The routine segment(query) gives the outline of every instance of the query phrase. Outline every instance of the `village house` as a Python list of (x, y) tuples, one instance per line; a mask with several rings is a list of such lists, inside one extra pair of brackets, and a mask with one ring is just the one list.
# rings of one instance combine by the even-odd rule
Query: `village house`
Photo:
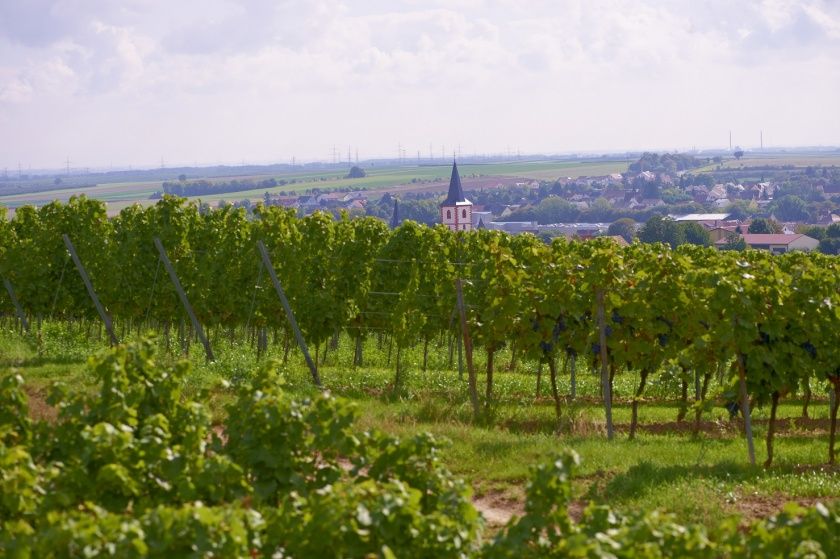
[[(817, 249), (820, 241), (803, 234), (746, 234), (741, 235), (749, 248), (760, 250), (767, 250), (774, 254), (780, 254), (797, 250), (806, 251), (812, 251)], [(725, 238), (715, 242), (715, 247), (720, 248), (728, 243), (728, 239)]]

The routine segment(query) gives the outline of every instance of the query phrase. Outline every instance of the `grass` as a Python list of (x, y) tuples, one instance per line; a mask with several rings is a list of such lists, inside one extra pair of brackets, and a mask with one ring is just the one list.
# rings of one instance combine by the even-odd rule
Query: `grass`
[[(249, 175), (219, 178), (207, 177), (212, 182), (225, 182), (233, 180), (263, 180), (269, 178), (296, 182), (268, 189), (262, 188), (246, 191), (196, 197), (204, 201), (213, 202), (220, 200), (261, 199), (266, 191), (272, 194), (283, 192), (302, 193), (310, 189), (317, 188), (326, 191), (350, 187), (366, 190), (378, 190), (386, 188), (434, 181), (443, 182), (448, 181), (451, 167), (447, 165), (442, 165), (366, 167), (367, 176), (361, 179), (345, 179), (346, 170), (309, 172), (299, 172), (265, 175)], [(459, 166), (462, 177), (520, 177), (526, 179), (554, 180), (560, 177), (585, 175), (592, 176), (626, 171), (629, 160), (557, 160), (478, 164), (467, 164)], [(135, 202), (154, 203), (148, 196), (161, 189), (161, 180), (125, 183), (109, 183), (86, 187), (61, 189), (46, 192), (0, 196), (0, 206), (14, 208), (27, 204), (43, 204), (56, 199), (66, 201), (73, 195), (85, 194), (89, 197), (108, 202), (111, 210), (116, 211)]]
[[(366, 367), (352, 369), (352, 343), (345, 337), (337, 350), (330, 351), (321, 372), (325, 387), (357, 403), (359, 429), (378, 429), (400, 437), (426, 430), (447, 442), (440, 452), (445, 465), (472, 485), (476, 493), (520, 503), (531, 467), (564, 448), (573, 448), (583, 459), (574, 487), (577, 502), (609, 503), (620, 510), (667, 508), (683, 521), (701, 521), (711, 525), (726, 516), (761, 516), (777, 511), (787, 500), (835, 499), (840, 493), (838, 470), (821, 468), (827, 454), (827, 434), (792, 428), (777, 435), (775, 465), (767, 470), (747, 464), (746, 445), (736, 422), (730, 425), (726, 411), (718, 405), (704, 418), (721, 427), (696, 436), (643, 429), (634, 441), (628, 440), (622, 427), (630, 420), (629, 396), (637, 380), (634, 373), (617, 375), (614, 419), (620, 429), (614, 441), (606, 440), (596, 375), (581, 365), (578, 372), (578, 400), (565, 399), (560, 423), (554, 416), (553, 402), (547, 393), (535, 397), (536, 363), (521, 360), (512, 372), (505, 371), (511, 356), (506, 350), (499, 354), (495, 404), (479, 423), (472, 423), (466, 382), (448, 367), (448, 347), (432, 343), (428, 372), (421, 371), (422, 350), (419, 346), (406, 351), (403, 361), (407, 368), (401, 390), (396, 395), (392, 389), (394, 370), (388, 363), (388, 345), (372, 337), (365, 346)], [(93, 390), (93, 380), (85, 368), (86, 354), (103, 349), (101, 341), (88, 339), (85, 328), (46, 322), (40, 340), (23, 338), (8, 328), (0, 331), (0, 372), (13, 368), (23, 374), (31, 393), (41, 393), (53, 381), (60, 380), (78, 390)], [(219, 424), (225, 422), (225, 404), (232, 400), (232, 389), (221, 386), (223, 378), (233, 386), (246, 381), (260, 363), (249, 345), (220, 339), (215, 341), (216, 363), (206, 364), (198, 344), (192, 347), (189, 358), (194, 366), (185, 391), (191, 397), (203, 396)], [(640, 413), (642, 427), (663, 423), (674, 425), (679, 407), (679, 380), (663, 371), (649, 387), (652, 400), (641, 404)], [(299, 354), (293, 353), (285, 369), (289, 390), (304, 396), (314, 391)], [(757, 459), (763, 462), (766, 409), (755, 409)], [(788, 399), (780, 405), (779, 418), (798, 418), (801, 413), (800, 401)], [(815, 397), (823, 397), (812, 406), (811, 417), (827, 418), (828, 406), (820, 387), (814, 386)], [(282, 359), (282, 347), (270, 345), (269, 358)], [(569, 394), (568, 376), (561, 378), (560, 393)], [(181, 358), (161, 351), (160, 360), (166, 362)], [(477, 352), (477, 367), (482, 367), (484, 356)], [(713, 385), (712, 397), (718, 397), (720, 389)]]
[(717, 171), (719, 166), (724, 170), (734, 170), (747, 169), (753, 167), (761, 167), (772, 166), (776, 167), (789, 166), (804, 168), (810, 166), (840, 166), (840, 155), (820, 154), (798, 154), (794, 155), (774, 154), (759, 155), (754, 153), (738, 160), (733, 158), (724, 160), (720, 165), (712, 164), (692, 170), (692, 172), (704, 172)]

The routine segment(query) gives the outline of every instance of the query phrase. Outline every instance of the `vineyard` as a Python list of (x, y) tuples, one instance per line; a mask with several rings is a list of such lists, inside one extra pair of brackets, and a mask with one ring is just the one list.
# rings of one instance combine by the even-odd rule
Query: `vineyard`
[[(746, 462), (757, 462), (751, 416), (766, 408), (764, 467), (772, 468), (779, 410), (794, 400), (805, 418), (829, 398), (823, 462), (834, 463), (840, 368), (840, 269), (837, 258), (805, 253), (723, 252), (703, 248), (637, 244), (624, 249), (607, 240), (544, 243), (535, 237), (482, 230), (464, 234), (407, 222), (393, 231), (374, 218), (335, 220), (319, 212), (303, 219), (280, 207), (259, 207), (253, 217), (230, 207), (207, 212), (167, 195), (152, 207), (131, 206), (110, 220), (102, 203), (84, 198), (17, 210), (13, 221), (0, 220), (0, 312), (6, 332), (14, 326), (42, 360), (50, 356), (57, 331), (99, 344), (131, 341), (91, 360), (88, 390), (56, 389), (49, 399), (58, 419), (30, 422), (21, 377), (5, 375), (0, 416), (3, 549), (10, 556), (64, 556), (49, 550), (117, 556), (489, 556), (792, 556), (792, 551), (836, 554), (837, 510), (792, 508), (745, 531), (727, 523), (713, 530), (654, 512), (625, 515), (592, 504), (578, 519), (569, 516), (575, 455), (558, 456), (533, 469), (522, 513), (492, 537), (484, 536), (467, 488), (441, 463), (435, 438), (356, 431), (357, 411), (347, 401), (322, 392), (375, 394), (385, 402), (410, 396), (418, 384), (440, 381), (462, 421), (488, 429), (496, 427), (513, 390), (519, 400), (547, 394), (547, 431), (561, 438), (572, 428), (571, 413), (582, 405), (599, 421), (598, 437), (642, 444), (646, 415), (662, 419), (661, 402), (671, 402), (684, 439), (703, 436), (710, 419), (723, 404), (737, 420)], [(207, 360), (224, 359), (232, 347), (248, 348), (258, 365), (245, 372), (229, 375), (222, 424), (214, 426), (204, 395), (181, 392), (190, 366), (155, 355), (195, 355), (195, 339), (202, 339)], [(303, 356), (309, 365), (296, 380), (279, 371), (295, 368)], [(825, 440), (818, 429), (803, 444)], [(138, 341), (152, 333), (159, 342)]]

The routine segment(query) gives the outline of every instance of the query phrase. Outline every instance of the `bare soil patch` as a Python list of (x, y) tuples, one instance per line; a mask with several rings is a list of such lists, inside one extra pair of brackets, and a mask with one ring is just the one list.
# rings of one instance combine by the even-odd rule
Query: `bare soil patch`
[(513, 516), (522, 516), (524, 513), (524, 503), (500, 492), (489, 492), (473, 499), (473, 504), (483, 517), (489, 526), (499, 528), (503, 526), (509, 522)]
[(810, 497), (791, 498), (781, 494), (771, 495), (772, 496), (750, 495), (739, 495), (735, 501), (726, 505), (726, 509), (741, 516), (742, 524), (759, 519), (765, 519), (781, 512), (785, 505), (789, 503), (795, 503), (804, 507), (812, 507), (818, 503), (828, 504), (836, 502), (839, 498)]
[(59, 411), (54, 407), (47, 403), (46, 398), (47, 396), (45, 390), (36, 388), (24, 384), (24, 389), (27, 395), (28, 401), (29, 415), (32, 420), (39, 421), (55, 422)]

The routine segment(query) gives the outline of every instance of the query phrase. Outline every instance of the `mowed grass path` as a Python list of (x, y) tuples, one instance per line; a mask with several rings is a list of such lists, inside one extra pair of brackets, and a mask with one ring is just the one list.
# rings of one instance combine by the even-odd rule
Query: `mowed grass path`
[[(840, 494), (840, 471), (823, 467), (827, 454), (827, 431), (794, 426), (778, 433), (775, 464), (769, 469), (748, 465), (745, 440), (739, 430), (740, 421), (730, 422), (719, 400), (719, 386), (711, 389), (718, 404), (704, 416), (705, 427), (698, 437), (650, 428), (657, 425), (676, 426), (679, 386), (664, 373), (650, 385), (648, 400), (640, 408), (641, 431), (634, 442), (627, 439), (626, 428), (630, 415), (629, 397), (636, 382), (636, 374), (624, 374), (616, 377), (615, 421), (619, 428), (614, 441), (606, 440), (596, 374), (581, 367), (578, 373), (578, 402), (564, 397), (562, 420), (557, 423), (546, 377), (539, 397), (535, 395), (535, 363), (520, 362), (513, 373), (504, 370), (511, 356), (501, 351), (496, 379), (497, 402), (482, 423), (472, 424), (465, 380), (449, 368), (446, 347), (431, 348), (428, 371), (421, 371), (422, 353), (419, 347), (406, 352), (403, 360), (407, 367), (401, 392), (393, 394), (394, 371), (387, 361), (387, 343), (380, 347), (374, 339), (368, 341), (365, 351), (366, 367), (352, 370), (352, 343), (344, 337), (337, 351), (332, 351), (321, 371), (324, 383), (334, 393), (357, 402), (359, 429), (378, 429), (404, 438), (426, 430), (445, 442), (440, 455), (447, 466), (473, 486), (476, 495), (516, 512), (521, 510), (524, 491), (531, 467), (570, 447), (583, 459), (574, 485), (576, 506), (580, 509), (588, 502), (608, 503), (622, 511), (657, 508), (672, 511), (683, 521), (700, 521), (712, 526), (725, 517), (767, 516), (779, 510), (786, 501), (810, 502), (835, 500)], [(100, 342), (88, 340), (81, 331), (68, 334), (61, 326), (50, 325), (42, 338), (41, 354), (9, 329), (0, 333), (0, 372), (13, 368), (25, 376), (37, 413), (48, 416), (43, 401), (48, 384), (59, 379), (78, 389), (92, 389), (92, 379), (85, 367), (85, 355), (103, 348)], [(219, 361), (206, 365), (197, 345), (190, 354), (194, 369), (185, 392), (193, 397), (208, 389), (207, 403), (222, 426), (233, 393), (219, 384), (223, 378), (235, 385), (246, 380), (259, 364), (251, 348), (219, 340), (215, 348)], [(285, 368), (289, 390), (305, 396), (313, 391), (299, 355), (294, 354)], [(755, 409), (757, 459), (763, 462), (767, 408)], [(815, 384), (811, 418), (826, 419), (829, 407), (821, 386)], [(779, 418), (800, 418), (801, 401), (788, 399), (780, 406)], [(561, 379), (559, 390), (565, 397), (570, 391), (568, 375)], [(282, 348), (271, 347), (270, 357), (282, 358)], [(161, 361), (179, 358), (161, 354)], [(482, 368), (482, 355), (478, 353), (477, 367)], [(479, 374), (481, 389), (485, 378)]]

